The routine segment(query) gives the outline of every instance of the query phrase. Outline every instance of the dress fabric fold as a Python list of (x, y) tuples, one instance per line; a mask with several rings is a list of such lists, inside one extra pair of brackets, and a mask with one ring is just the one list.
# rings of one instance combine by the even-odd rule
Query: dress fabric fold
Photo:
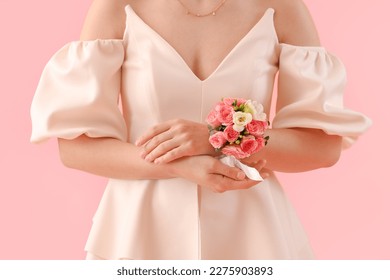
[(121, 80), (121, 69), (124, 59), (124, 48), (122, 40), (97, 40), (95, 41), (77, 41), (69, 43), (54, 54), (44, 69), (31, 106), (32, 129), (31, 142), (40, 142), (52, 137), (71, 139), (84, 134), (90, 137), (111, 137), (126, 141), (127, 135), (126, 124), (118, 106)]
[(343, 98), (346, 82), (346, 75), (345, 68), (341, 61), (335, 56), (329, 53), (323, 47), (299, 47), (286, 44), (280, 44), (280, 53), (278, 95), (276, 113), (273, 123), (273, 128), (288, 128), (299, 127), (320, 129), (329, 134), (343, 136), (343, 147), (348, 147), (371, 125), (371, 121), (362, 114), (355, 112), (344, 107), (343, 102)]

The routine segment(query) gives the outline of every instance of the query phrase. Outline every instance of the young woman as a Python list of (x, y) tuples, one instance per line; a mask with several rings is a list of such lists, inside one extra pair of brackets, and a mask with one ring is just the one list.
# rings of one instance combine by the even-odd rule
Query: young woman
[[(44, 70), (32, 105), (32, 142), (39, 142), (51, 137), (58, 137), (61, 160), (67, 166), (111, 178), (93, 220), (93, 225), (86, 247), (89, 259), (302, 259), (313, 257), (308, 240), (273, 171), (298, 172), (331, 166), (337, 162), (343, 144), (348, 145), (369, 126), (370, 121), (363, 115), (344, 108), (342, 100), (345, 72), (342, 63), (321, 46), (315, 27), (305, 5), (299, 0), (114, 0), (95, 0), (90, 9), (79, 41), (69, 43), (54, 55)], [(260, 183), (248, 179), (240, 169), (223, 165), (208, 140), (209, 134), (205, 119), (214, 105), (224, 97), (252, 99), (262, 104), (269, 114), (275, 77), (279, 71), (276, 115), (267, 134), (271, 139), (266, 147), (243, 161), (257, 169), (266, 179)]]

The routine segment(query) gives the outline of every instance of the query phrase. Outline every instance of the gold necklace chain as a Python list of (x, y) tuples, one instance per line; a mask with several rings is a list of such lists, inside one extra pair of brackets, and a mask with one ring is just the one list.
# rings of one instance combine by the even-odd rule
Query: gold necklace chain
[(221, 8), (226, 1), (227, 0), (221, 0), (210, 12), (202, 14), (198, 13), (194, 13), (189, 10), (184, 4), (181, 0), (177, 0), (182, 6), (186, 11), (186, 14), (189, 15), (197, 17), (202, 17), (211, 16), (209, 15), (215, 16), (217, 11)]

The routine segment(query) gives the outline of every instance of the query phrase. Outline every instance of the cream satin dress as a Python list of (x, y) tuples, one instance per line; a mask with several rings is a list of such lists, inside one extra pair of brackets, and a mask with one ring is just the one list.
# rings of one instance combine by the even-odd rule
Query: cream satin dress
[[(278, 43), (273, 20), (274, 10), (270, 7), (256, 24), (231, 51), (207, 79), (201, 80), (195, 75), (174, 48), (140, 18), (130, 7), (126, 6), (127, 26), (123, 40), (103, 40), (71, 42), (58, 51), (50, 60), (44, 70), (33, 101), (31, 111), (33, 127), (31, 142), (40, 142), (51, 137), (71, 139), (83, 134), (93, 137), (111, 137), (132, 143), (150, 127), (163, 121), (179, 118), (203, 123), (209, 111), (223, 97), (239, 97), (260, 101), (269, 114), (275, 78), (279, 70), (277, 109), (271, 125), (275, 128), (303, 127), (321, 129), (327, 133), (343, 136), (346, 147), (370, 126), (370, 120), (363, 115), (344, 108), (343, 103), (343, 91), (345, 83), (345, 71), (341, 62), (322, 47), (301, 47)], [(124, 180), (110, 179), (96, 213), (85, 250), (98, 258), (109, 259), (308, 259), (313, 258), (311, 247), (299, 220), (272, 172), (271, 176), (262, 183), (250, 189), (215, 194), (206, 186), (200, 186), (181, 178), (161, 180)], [(119, 97), (123, 108), (118, 108)]]

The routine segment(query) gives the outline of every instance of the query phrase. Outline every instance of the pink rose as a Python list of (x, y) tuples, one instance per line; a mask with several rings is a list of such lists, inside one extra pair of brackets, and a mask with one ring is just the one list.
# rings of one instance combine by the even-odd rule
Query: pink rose
[(218, 104), (215, 109), (217, 111), (217, 115), (218, 121), (227, 126), (233, 123), (233, 117), (234, 111), (233, 107), (223, 104)]
[(246, 128), (248, 132), (252, 135), (256, 137), (261, 137), (264, 133), (267, 128), (268, 128), (268, 123), (265, 121), (253, 120), (248, 124), (247, 123)]
[(235, 102), (233, 101), (237, 101), (237, 102), (236, 106), (240, 106), (242, 104), (246, 103), (246, 100), (241, 98), (224, 98), (223, 101), (223, 103), (229, 106), (233, 106), (231, 105)]
[(247, 157), (251, 155), (249, 154), (248, 154), (243, 151), (242, 150), (239, 145), (227, 145), (220, 151), (224, 154), (229, 156), (229, 155), (234, 157), (238, 159), (242, 159)]
[(250, 155), (254, 153), (257, 149), (258, 147), (258, 143), (254, 137), (244, 137), (241, 142), (240, 146), (243, 152), (248, 154)]
[(209, 141), (212, 146), (217, 149), (221, 148), (226, 142), (226, 139), (223, 132), (220, 131), (215, 133), (209, 137)]
[(214, 128), (215, 128), (221, 125), (221, 123), (218, 119), (218, 112), (214, 110), (212, 110), (208, 115), (206, 121), (208, 124)]
[(235, 130), (234, 130), (232, 125), (225, 127), (224, 133), (226, 140), (231, 143), (236, 141), (238, 138), (240, 134), (240, 133)]
[(264, 146), (265, 148), (265, 144), (266, 142), (264, 138), (258, 138), (256, 139), (257, 145), (257, 147), (253, 153), (255, 153), (262, 149)]

